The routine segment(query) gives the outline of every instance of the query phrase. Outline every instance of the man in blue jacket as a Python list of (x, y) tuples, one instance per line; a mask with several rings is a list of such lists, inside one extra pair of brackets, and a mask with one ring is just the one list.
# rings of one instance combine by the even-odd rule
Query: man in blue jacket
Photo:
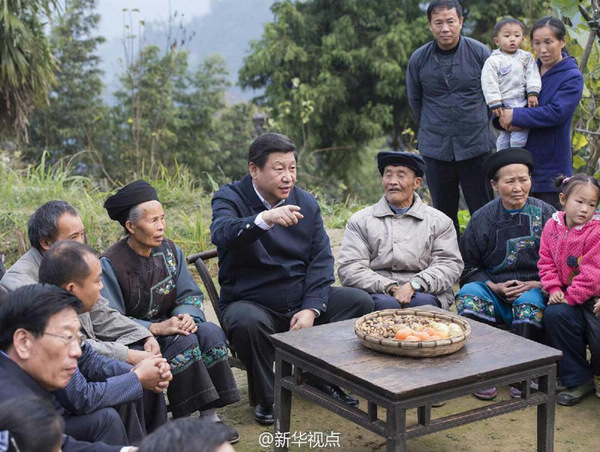
[(419, 124), (418, 147), (426, 162), (426, 180), (431, 193), (434, 207), (452, 219), (458, 231), (459, 184), (462, 189), (469, 211), (473, 213), (492, 199), (491, 189), (482, 168), (482, 163), (494, 147), (494, 140), (489, 127), (488, 109), (481, 89), (481, 70), (490, 53), (488, 48), (476, 40), (459, 36), (463, 23), (462, 7), (457, 0), (435, 0), (429, 4), (427, 11), (429, 27), (435, 39), (416, 50), (409, 60), (406, 79), (409, 104)]
[[(254, 414), (256, 421), (262, 424), (273, 424), (274, 378), (273, 370), (274, 348), (268, 336), (272, 334), (361, 316), (373, 310), (373, 302), (369, 295), (358, 289), (331, 287), (334, 282), (334, 260), (317, 201), (312, 195), (296, 187), (296, 146), (287, 136), (271, 133), (260, 136), (251, 144), (249, 152), (249, 173), (242, 180), (221, 187), (215, 194), (212, 201), (213, 217), (210, 229), (212, 242), (217, 246), (219, 260), (220, 306), (223, 313), (223, 327), (249, 373), (258, 404)], [(336, 387), (313, 379), (312, 383), (335, 398), (356, 406), (357, 401)]]

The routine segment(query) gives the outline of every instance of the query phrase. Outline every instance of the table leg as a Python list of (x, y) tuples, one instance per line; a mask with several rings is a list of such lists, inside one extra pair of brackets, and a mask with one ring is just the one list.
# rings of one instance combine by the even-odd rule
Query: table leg
[(406, 409), (395, 407), (387, 408), (387, 452), (406, 452)]
[(556, 365), (554, 365), (548, 374), (543, 376), (539, 377), (539, 386), (538, 390), (547, 394), (547, 403), (543, 404), (537, 406), (537, 452), (552, 452), (554, 444), (555, 403), (555, 391)]
[[(285, 433), (290, 431), (291, 405), (291, 391), (284, 388), (281, 384), (281, 379), (292, 375), (292, 365), (282, 359), (276, 353), (275, 392), (274, 414), (275, 420), (275, 438), (282, 437)], [(275, 441), (274, 451), (278, 452), (287, 452), (288, 446), (287, 441)]]

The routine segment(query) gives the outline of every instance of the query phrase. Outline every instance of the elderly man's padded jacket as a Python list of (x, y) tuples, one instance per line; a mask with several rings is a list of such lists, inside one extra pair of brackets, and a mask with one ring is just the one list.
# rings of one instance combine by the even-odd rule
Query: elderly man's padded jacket
[(379, 202), (354, 214), (349, 220), (347, 224), (338, 261), (340, 279), (343, 285), (362, 289), (370, 293), (383, 293), (387, 287), (394, 283), (403, 284), (414, 278), (418, 279), (426, 292), (436, 295), (445, 309), (451, 305), (454, 297), (452, 287), (463, 271), (463, 264), (453, 223), (445, 214), (425, 204), (415, 192), (413, 206), (404, 214), (395, 214), (390, 208), (384, 195)]

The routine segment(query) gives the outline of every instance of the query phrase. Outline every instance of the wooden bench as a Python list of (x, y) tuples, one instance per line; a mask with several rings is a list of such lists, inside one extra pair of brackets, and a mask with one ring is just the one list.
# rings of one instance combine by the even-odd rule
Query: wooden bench
[[(220, 325), (224, 330), (223, 325), (222, 313), (219, 306), (219, 296), (211, 275), (205, 263), (204, 262), (217, 257), (217, 250), (214, 248), (209, 250), (194, 254), (187, 257), (187, 262), (194, 265), (199, 274), (204, 286), (207, 295), (211, 303)], [(229, 361), (230, 366), (243, 370), (247, 369), (238, 357), (236, 352), (232, 345), (228, 343), (228, 347), (230, 352)], [(250, 406), (255, 406), (257, 403), (250, 374), (247, 372), (247, 378), (249, 402)]]

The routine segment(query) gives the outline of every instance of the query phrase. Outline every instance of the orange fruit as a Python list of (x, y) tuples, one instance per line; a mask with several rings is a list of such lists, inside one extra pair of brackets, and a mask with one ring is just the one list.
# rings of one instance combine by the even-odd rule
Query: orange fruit
[(426, 341), (429, 340), (430, 336), (427, 332), (423, 331), (419, 332), (418, 331), (415, 335), (422, 341)]
[(433, 334), (435, 335), (431, 335), (429, 339), (431, 341), (436, 340), (440, 340), (443, 338), (437, 334)]
[(414, 334), (412, 330), (409, 328), (403, 328), (399, 330), (395, 334), (394, 338), (397, 340), (406, 340), (407, 337)]
[(420, 341), (422, 340), (418, 337), (414, 335), (408, 335), (410, 336), (406, 337), (405, 341)]
[(436, 330), (430, 327), (426, 327), (422, 330), (425, 332), (430, 336), (437, 334)]

